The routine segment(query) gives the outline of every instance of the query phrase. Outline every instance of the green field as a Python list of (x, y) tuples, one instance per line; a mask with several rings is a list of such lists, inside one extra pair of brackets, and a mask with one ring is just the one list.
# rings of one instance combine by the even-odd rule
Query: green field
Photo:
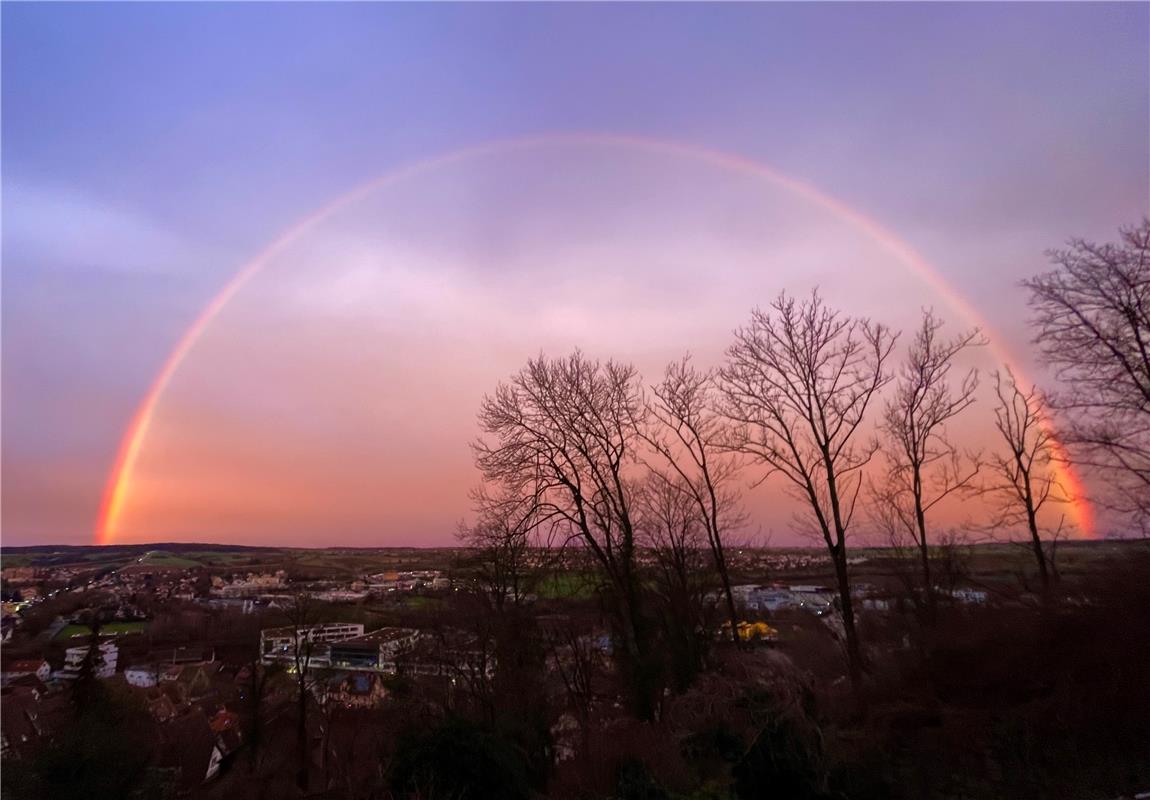
[(200, 561), (162, 551), (151, 551), (144, 555), (139, 563), (143, 565), (173, 567), (195, 567), (202, 566), (202, 562)]
[(537, 593), (541, 599), (585, 599), (593, 595), (595, 586), (594, 580), (591, 576), (575, 572), (557, 572), (550, 575), (540, 582)]
[(408, 608), (426, 610), (441, 606), (443, 601), (439, 598), (420, 595), (414, 595), (405, 598), (403, 602)]
[[(131, 622), (114, 622), (101, 626), (101, 636), (108, 636), (120, 634), (141, 633), (146, 629), (148, 623), (139, 621)], [(67, 641), (75, 637), (86, 637), (91, 635), (91, 630), (88, 626), (72, 624), (64, 627), (54, 638), (58, 641)]]

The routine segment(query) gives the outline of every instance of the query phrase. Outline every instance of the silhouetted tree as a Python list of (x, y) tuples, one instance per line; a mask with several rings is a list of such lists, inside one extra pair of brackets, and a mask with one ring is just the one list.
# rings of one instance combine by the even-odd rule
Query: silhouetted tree
[(460, 525), (459, 539), (477, 551), (477, 587), (482, 603), (477, 607), (472, 596), (460, 598), (468, 607), (452, 617), (453, 625), (465, 627), (475, 638), (469, 658), (447, 658), (447, 667), (459, 688), (470, 695), (472, 704), (484, 710), (484, 721), (528, 753), (534, 779), (542, 783), (549, 765), (550, 712), (544, 666), (544, 649), (529, 607), (539, 583), (562, 551), (550, 546), (554, 525), (540, 523), (539, 506), (534, 495), (521, 495), (504, 487), (497, 489), (484, 485), (472, 493), (477, 520), (471, 525)]
[(725, 419), (714, 409), (717, 399), (713, 373), (698, 371), (686, 357), (666, 367), (662, 382), (651, 388), (655, 399), (648, 405), (652, 424), (644, 430), (644, 436), (666, 468), (654, 470), (655, 477), (675, 491), (686, 493), (701, 522), (724, 597), (733, 640), (738, 644), (738, 616), (734, 601), (723, 538), (729, 530), (742, 524), (739, 492), (734, 483), (739, 467), (728, 446), (730, 438)]
[(296, 685), (296, 699), (297, 707), (296, 722), (297, 758), (296, 779), (298, 788), (303, 792), (308, 789), (311, 756), (310, 752), (308, 728), (309, 693), (314, 682), (312, 667), (312, 657), (315, 650), (314, 627), (317, 622), (317, 609), (311, 594), (297, 587), (292, 593), (291, 600), (284, 612), (292, 632), (293, 650), (291, 664), (292, 676)]
[(247, 677), (242, 690), (243, 712), (245, 727), (244, 742), (248, 750), (248, 767), (250, 772), (254, 772), (258, 768), (264, 740), (266, 717), (268, 712), (267, 703), (272, 683), (282, 671), (281, 665), (264, 665), (257, 651), (246, 663)]
[(976, 328), (945, 340), (939, 336), (943, 324), (929, 309), (925, 314), (898, 372), (892, 397), (886, 402), (880, 427), (885, 445), (886, 469), (880, 483), (871, 485), (875, 516), (895, 539), (908, 536), (917, 546), (921, 569), (922, 588), (928, 619), (934, 619), (936, 603), (931, 567), (928, 513), (953, 493), (971, 490), (980, 467), (977, 457), (963, 456), (947, 437), (946, 425), (976, 401), (977, 373), (973, 368), (965, 372), (957, 386), (950, 383), (955, 358), (967, 348), (985, 343)]
[(652, 582), (662, 602), (663, 630), (673, 684), (679, 692), (687, 688), (703, 666), (704, 647), (707, 636), (703, 604), (708, 581), (713, 575), (705, 562), (705, 536), (697, 508), (688, 491), (671, 479), (650, 476), (638, 498), (639, 518), (643, 544), (650, 549), (655, 561), (655, 568)]
[(1150, 515), (1150, 217), (1137, 225), (1121, 229), (1118, 243), (1097, 244), (1080, 239), (1071, 240), (1068, 248), (1047, 253), (1056, 269), (1023, 282), (1029, 291), (1037, 344), (1045, 361), (1054, 368), (1062, 389), (1050, 395), (1049, 402), (1065, 422), (1060, 436), (1073, 452), (1076, 463), (1098, 470), (1107, 489), (1103, 496), (1114, 508), (1133, 513), (1145, 531)]
[(874, 397), (891, 378), (883, 368), (896, 338), (887, 328), (864, 319), (848, 317), (826, 306), (816, 291), (802, 304), (782, 293), (767, 312), (755, 308), (748, 325), (737, 330), (720, 373), (723, 398), (722, 411), (733, 422), (733, 446), (764, 464), (767, 474), (781, 473), (810, 512), (810, 522), (826, 546), (835, 570), (851, 678), (857, 690), (861, 683), (862, 658), (850, 589), (846, 541), (862, 482), (862, 472), (877, 450), (877, 442), (858, 442), (858, 435)]
[(517, 752), (509, 744), (487, 729), (459, 719), (450, 719), (429, 730), (423, 729), (409, 731), (400, 740), (389, 772), (389, 781), (395, 797), (434, 800), (463, 800), (467, 798), (491, 798), (495, 800), (524, 800), (532, 796), (525, 765)]
[(167, 797), (156, 774), (150, 769), (155, 753), (156, 732), (153, 720), (132, 695), (121, 695), (98, 683), (87, 696), (86, 703), (69, 723), (61, 726), (59, 732), (46, 740), (27, 762), (4, 762), (4, 797), (50, 800), (73, 797), (77, 800), (116, 800), (127, 797)]
[(497, 614), (509, 607), (521, 607), (535, 588), (544, 566), (541, 562), (548, 558), (552, 543), (548, 534), (554, 532), (554, 527), (543, 520), (538, 498), (531, 492), (525, 494), (508, 487), (493, 487), (484, 485), (473, 491), (472, 496), (476, 519), (475, 523), (460, 525), (458, 537), (463, 544), (475, 549), (478, 559), (477, 577), (483, 598)]
[(988, 487), (1000, 500), (1000, 525), (1010, 526), (1025, 524), (1044, 592), (1049, 589), (1052, 578), (1051, 571), (1042, 541), (1039, 516), (1048, 502), (1065, 502), (1068, 498), (1057, 478), (1055, 467), (1056, 441), (1039, 391), (1034, 387), (1024, 391), (1009, 368), (1004, 373), (994, 372), (994, 382), (998, 402), (995, 412), (995, 424), (1006, 450), (990, 456), (994, 474)]
[(103, 624), (103, 614), (98, 610), (92, 609), (80, 617), (90, 630), (87, 647), (71, 687), (71, 699), (77, 717), (82, 716), (93, 703), (104, 694), (97, 673), (103, 665), (104, 655), (100, 647), (100, 636)]
[(631, 364), (592, 361), (577, 352), (563, 359), (535, 358), (482, 402), (478, 419), (485, 436), (473, 445), (477, 464), (488, 484), (506, 486), (520, 495), (537, 497), (542, 522), (563, 528), (567, 539), (585, 546), (599, 565), (607, 587), (611, 616), (633, 706), (639, 717), (650, 718), (654, 712), (655, 670), (650, 643), (649, 623), (642, 610), (642, 588), (637, 569), (632, 469), (644, 411), (637, 372)]

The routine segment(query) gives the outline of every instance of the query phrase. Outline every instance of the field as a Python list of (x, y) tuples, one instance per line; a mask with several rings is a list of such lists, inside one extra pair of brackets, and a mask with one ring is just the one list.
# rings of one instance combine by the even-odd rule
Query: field
[(540, 582), (537, 593), (540, 598), (550, 600), (562, 600), (587, 599), (593, 595), (595, 586), (590, 575), (577, 572), (568, 572), (564, 573), (553, 573)]
[[(101, 626), (101, 636), (109, 636), (121, 634), (141, 633), (147, 628), (147, 623), (139, 621), (137, 622), (113, 622)], [(91, 630), (88, 626), (72, 624), (66, 626), (58, 632), (54, 638), (58, 641), (67, 641), (77, 637), (87, 637), (91, 635)]]

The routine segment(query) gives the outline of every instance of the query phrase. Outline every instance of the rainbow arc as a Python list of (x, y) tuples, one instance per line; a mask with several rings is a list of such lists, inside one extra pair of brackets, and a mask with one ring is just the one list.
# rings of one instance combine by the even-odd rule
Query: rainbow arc
[[(171, 381), (209, 326), (242, 288), (284, 250), (339, 211), (378, 190), (452, 164), (488, 155), (568, 144), (611, 146), (676, 156), (761, 178), (826, 210), (873, 240), (942, 296), (967, 324), (979, 326), (991, 340), (990, 350), (997, 361), (1011, 365), (1020, 382), (1029, 383), (981, 315), (922, 256), (883, 225), (814, 186), (780, 172), (766, 164), (736, 154), (678, 142), (627, 135), (591, 133), (566, 133), (543, 136), (501, 140), (460, 149), (405, 165), (350, 190), (292, 225), (234, 274), (182, 335), (151, 383), (124, 433), (107, 483), (95, 531), (96, 543), (104, 544), (114, 542), (131, 492), (134, 472), (156, 412)], [(1074, 499), (1070, 505), (1072, 521), (1084, 536), (1094, 536), (1093, 511), (1074, 468), (1063, 460), (1057, 464), (1058, 478)]]

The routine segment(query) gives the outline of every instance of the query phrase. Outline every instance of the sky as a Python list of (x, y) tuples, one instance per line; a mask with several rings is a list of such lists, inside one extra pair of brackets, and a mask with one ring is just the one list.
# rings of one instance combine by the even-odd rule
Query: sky
[[(1075, 236), (1104, 240), (1150, 211), (1150, 4), (228, 4), (4, 4), (2, 8), (2, 532), (4, 545), (93, 542), (110, 476), (139, 411), (191, 326), (202, 324), (154, 401), (121, 495), (112, 540), (318, 545), (449, 545), (476, 479), (468, 449), (481, 396), (538, 352), (629, 358), (652, 380), (665, 362), (688, 350), (715, 364), (733, 328), (782, 289), (802, 293), (817, 285), (842, 309), (906, 328), (925, 305), (959, 326), (978, 324), (994, 334), (996, 349), (972, 356), (972, 365), (989, 370), (1004, 353), (1036, 378), (1020, 280), (1046, 268), (1043, 252)], [(754, 536), (792, 544), (791, 508), (771, 481), (748, 493)], [(984, 445), (989, 411), (984, 402), (958, 430), (965, 444)], [(204, 311), (242, 268), (257, 267), (208, 319)], [(909, 267), (897, 247), (913, 249), (931, 274)], [(387, 175), (396, 176), (350, 198), (347, 192)], [(885, 242), (859, 224), (864, 218), (890, 234)]]

